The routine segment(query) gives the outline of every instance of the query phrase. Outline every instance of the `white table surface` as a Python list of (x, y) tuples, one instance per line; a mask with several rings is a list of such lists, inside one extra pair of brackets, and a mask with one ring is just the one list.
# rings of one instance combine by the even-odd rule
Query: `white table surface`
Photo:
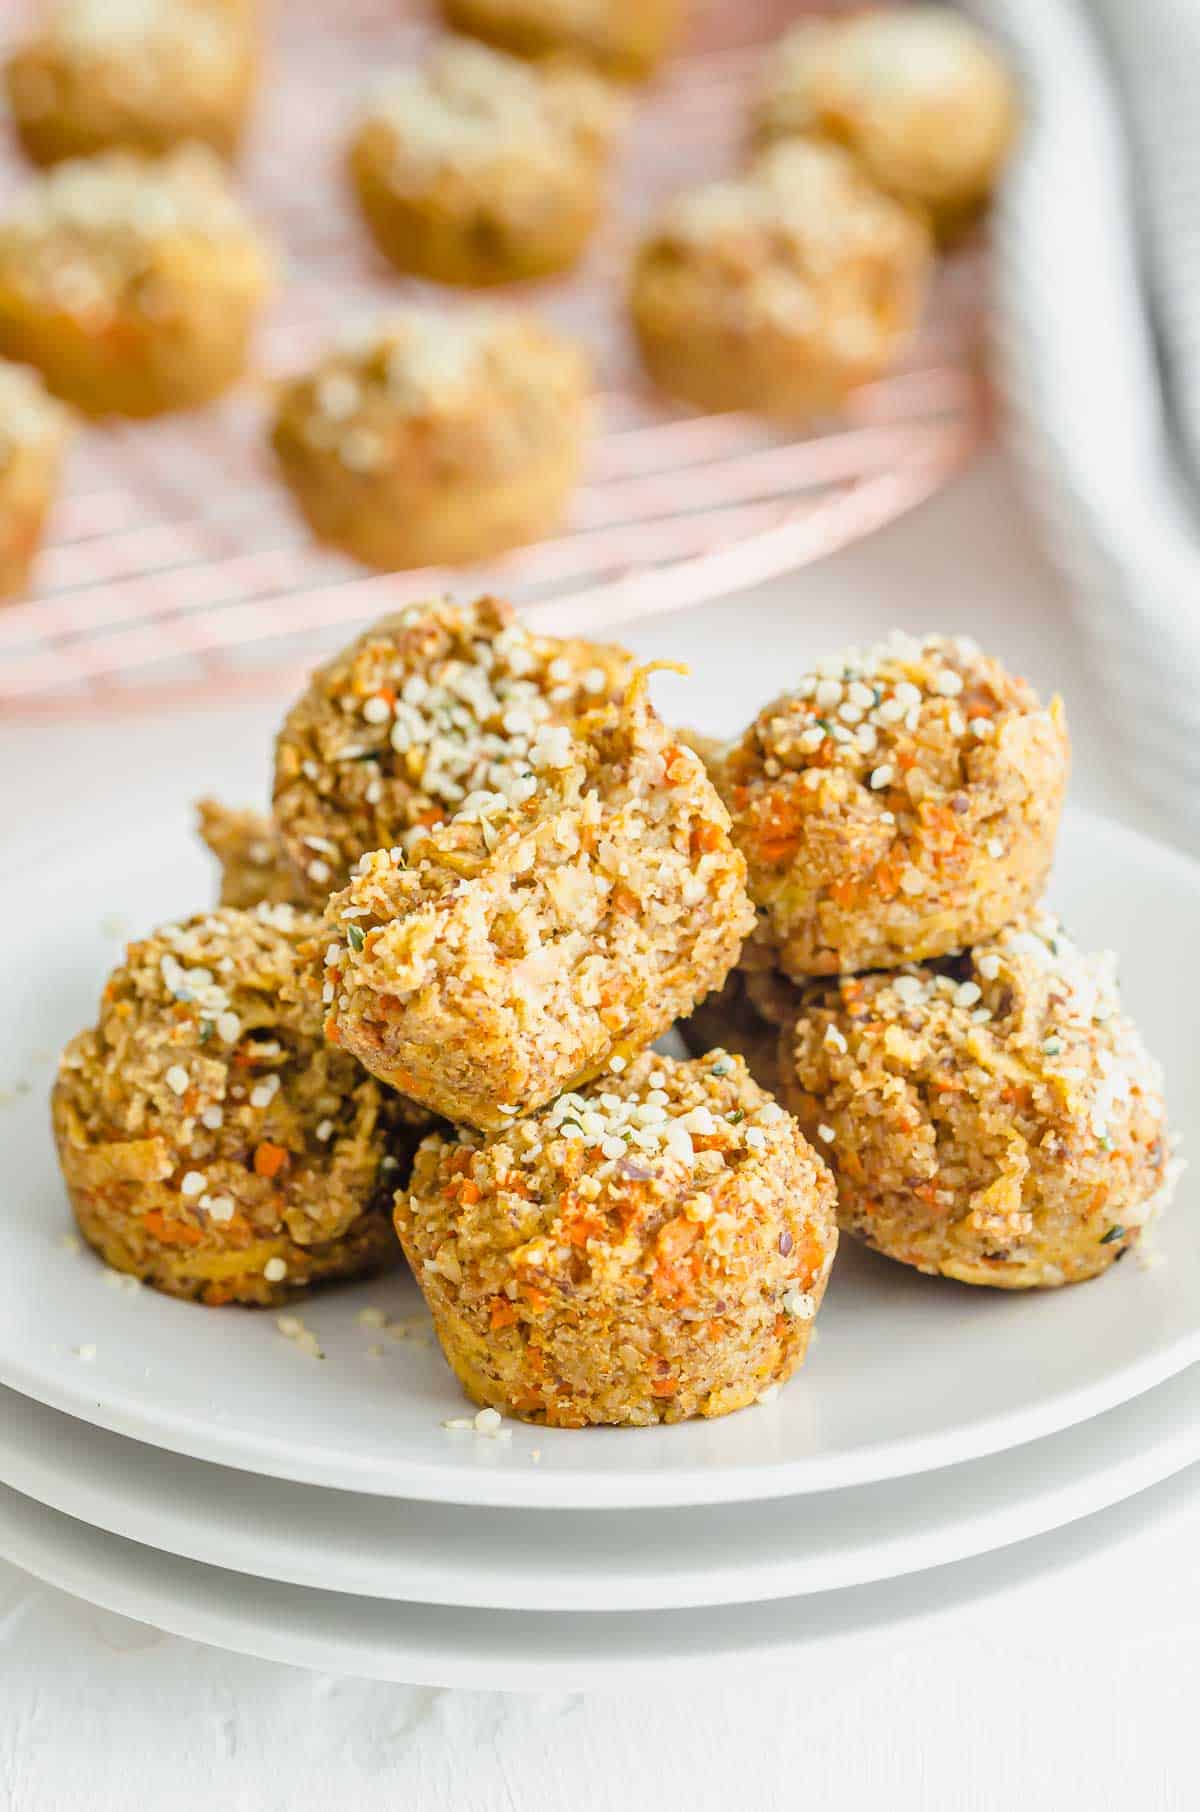
[[(316, 1805), (334, 1812), (638, 1812), (650, 1807), (726, 1812), (865, 1806), (962, 1812), (1082, 1812), (1112, 1805), (1129, 1812), (1191, 1812), (1200, 1799), (1195, 1687), (1200, 1676), (1200, 1514), (1154, 1527), (1056, 1576), (1024, 1580), (1015, 1554), (1012, 1590), (996, 1601), (952, 1612), (917, 1630), (866, 1637), (831, 1654), (815, 1652), (789, 1672), (678, 1690), (665, 1678), (655, 1699), (439, 1692), (327, 1677), (205, 1649), (83, 1605), (0, 1562), (0, 1812), (125, 1812), (139, 1804), (164, 1812), (216, 1803), (232, 1812), (290, 1812)], [(969, 632), (1067, 700), (1076, 745), (1075, 797), (1160, 832), (1167, 830), (1104, 756), (1104, 704), (1082, 672), (1067, 599), (1037, 553), (1022, 505), (1003, 461), (993, 455), (933, 504), (858, 548), (741, 601), (645, 628), (634, 640), (639, 653), (670, 656), (704, 641), (686, 696), (691, 720), (720, 731), (737, 727), (723, 698), (731, 674), (766, 695), (802, 654), (877, 634), (894, 624)], [(185, 800), (211, 787), (255, 797), (274, 708), (112, 725), (0, 728), (0, 824), (52, 811), (64, 789), (143, 787), (148, 765), (166, 772)]]

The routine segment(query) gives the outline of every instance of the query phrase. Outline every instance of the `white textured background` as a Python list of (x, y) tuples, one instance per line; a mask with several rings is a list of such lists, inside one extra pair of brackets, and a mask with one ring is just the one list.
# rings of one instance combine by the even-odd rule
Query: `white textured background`
[[(1050, 1812), (1193, 1812), (1200, 1802), (1197, 1688), (1200, 1683), (1200, 1515), (1176, 1492), (1172, 1519), (1125, 1514), (1121, 1543), (1099, 1550), (1081, 1533), (1078, 1566), (1040, 1577), (1018, 1549), (1011, 1556), (1011, 1587), (1000, 1599), (945, 1613), (920, 1629), (867, 1637), (811, 1654), (788, 1674), (724, 1679), (627, 1698), (442, 1692), (330, 1678), (201, 1648), (79, 1604), (0, 1563), (0, 1812), (173, 1812), (205, 1805), (237, 1812), (342, 1812), (643, 1812), (643, 1808), (738, 1812), (887, 1806), (890, 1812)], [(734, 606), (709, 609), (640, 634), (639, 651), (692, 656), (689, 710), (694, 721), (719, 730), (736, 728), (723, 698), (731, 671), (766, 695), (804, 653), (900, 625), (972, 632), (1042, 684), (1065, 691), (1076, 737), (1075, 797), (1163, 833), (1107, 750), (1106, 703), (1082, 678), (1067, 603), (1035, 551), (1006, 467), (993, 456), (934, 504), (865, 545)], [(253, 797), (272, 711), (232, 719), (216, 713), (127, 728), (0, 729), (0, 822), (35, 818), (84, 782), (105, 795), (152, 762), (179, 779), (180, 803), (219, 783)]]

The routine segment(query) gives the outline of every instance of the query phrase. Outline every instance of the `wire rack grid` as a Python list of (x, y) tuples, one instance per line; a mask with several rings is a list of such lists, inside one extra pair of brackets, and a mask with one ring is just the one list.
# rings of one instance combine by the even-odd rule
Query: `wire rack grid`
[[(403, 297), (462, 307), (462, 298), (399, 279), (373, 255), (341, 188), (341, 149), (355, 96), (379, 66), (416, 56), (431, 27), (394, 0), (287, 0), (279, 6), (260, 111), (242, 171), (254, 211), (284, 250), (288, 278), (261, 335), (260, 375), (216, 406), (189, 416), (87, 429), (80, 437), (29, 598), (0, 611), (0, 715), (130, 710), (291, 685), (322, 649), (374, 615), (435, 591), (497, 589), (519, 601), (537, 627), (561, 633), (607, 632), (642, 616), (687, 608), (808, 562), (871, 531), (935, 492), (962, 465), (980, 439), (987, 408), (978, 366), (985, 255), (977, 245), (941, 266), (919, 341), (900, 368), (857, 394), (844, 414), (795, 439), (747, 416), (704, 417), (674, 408), (641, 382), (623, 318), (622, 293), (631, 244), (650, 213), (679, 186), (735, 168), (743, 149), (745, 106), (763, 45), (798, 11), (788, 0), (699, 0), (689, 45), (638, 103), (614, 188), (615, 207), (582, 268), (569, 279), (510, 290), (587, 343), (599, 374), (598, 424), (585, 477), (563, 533), (478, 568), (374, 575), (311, 543), (272, 472), (263, 434), (272, 379), (313, 357), (331, 336), (383, 314)], [(0, 150), (0, 204), (27, 176), (16, 153)]]

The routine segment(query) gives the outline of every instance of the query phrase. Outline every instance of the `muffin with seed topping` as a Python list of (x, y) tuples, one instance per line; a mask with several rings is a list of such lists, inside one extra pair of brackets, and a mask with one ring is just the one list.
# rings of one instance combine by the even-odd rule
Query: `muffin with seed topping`
[(651, 1042), (725, 979), (754, 920), (744, 889), (744, 862), (729, 841), (727, 814), (700, 761), (657, 717), (636, 681), (623, 699), (575, 723), (547, 724), (533, 736), (523, 768), (497, 771), (488, 785), (467, 796), (454, 817), (400, 849), (369, 854), (326, 910), (327, 1034), (391, 1084), (446, 1118), (495, 1131)]
[(1069, 745), (1061, 700), (1043, 706), (1031, 686), (963, 638), (895, 634), (887, 643), (823, 658), (791, 691), (770, 704), (716, 763), (713, 775), (732, 816), (734, 839), (747, 858), (750, 891), (760, 918), (746, 961), (793, 977), (883, 968), (959, 950), (990, 936), (1039, 899), (1051, 864), (1069, 765)]
[(71, 419), (67, 410), (49, 395), (33, 371), (0, 359), (0, 600), (17, 596), (26, 589), (32, 564), (42, 537), (44, 522), (56, 494), (63, 459), (71, 434)]
[(396, 1227), (430, 1308), (444, 1355), (471, 1400), (529, 1421), (570, 1428), (593, 1424), (644, 1425), (729, 1414), (790, 1377), (802, 1362), (837, 1247), (832, 1178), (787, 1113), (751, 1080), (742, 1061), (719, 1050), (687, 1063), (645, 1052), (581, 1092), (565, 1094), (528, 1119), (487, 1138), (467, 1132), (428, 1138), (419, 1149), (410, 1184), (396, 1196)]
[(322, 903), (333, 888), (344, 886), (357, 859), (373, 850), (407, 847), (418, 833), (454, 815), (474, 792), (502, 790), (528, 771), (531, 747), (543, 729), (570, 721), (622, 692), (632, 672), (631, 656), (616, 646), (535, 635), (525, 629), (509, 604), (487, 596), (466, 607), (444, 599), (412, 605), (374, 625), (317, 672), (285, 720), (275, 748), (274, 820), (285, 848)]
[(38, 367), (50, 389), (90, 415), (147, 416), (202, 404), (228, 387), (245, 368), (251, 329), (272, 284), (273, 261), (230, 190), (222, 167), (209, 150), (190, 144), (152, 163), (123, 151), (63, 163), (31, 183), (0, 223), (0, 353)]
[(877, 11), (865, 10), (848, 17), (801, 19), (770, 52), (763, 88), (754, 112), (754, 131), (759, 144), (803, 134), (832, 140), (849, 148), (878, 188), (929, 215), (942, 238), (952, 237), (983, 208), (1001, 172), (1015, 136), (1017, 109), (1014, 82), (998, 52), (970, 21), (945, 6), (916, 5)]
[(525, 57), (539, 58), (555, 52), (573, 53), (593, 63), (615, 78), (638, 80), (648, 76), (677, 38), (684, 10), (683, 0), (440, 0), (445, 18), (453, 28)]
[(781, 1096), (836, 1172), (840, 1226), (893, 1259), (965, 1282), (1009, 1288), (1051, 1287), (1094, 1277), (1137, 1242), (1165, 1200), (1172, 1170), (1159, 1072), (1121, 1008), (1112, 954), (1084, 955), (1049, 914), (1035, 913), (957, 958), (904, 971), (809, 983), (793, 1026), (780, 1037)]
[(433, 314), (410, 309), (364, 340), (332, 351), (313, 369), (281, 387), (271, 438), (283, 477), (314, 535), (374, 567), (387, 570), (478, 560), (543, 537), (559, 527), (577, 479), (586, 436), (590, 374), (582, 349), (528, 314)]
[(381, 252), (402, 270), (448, 284), (486, 285), (545, 275), (574, 265), (601, 217), (608, 159), (626, 109), (618, 91), (587, 69), (554, 59), (533, 66), (467, 39), (450, 39), (437, 46), (425, 66), (399, 70), (381, 79), (365, 103), (349, 149), (349, 173), (363, 216)]
[(196, 805), (200, 837), (220, 865), (220, 906), (248, 909), (261, 903), (303, 906), (322, 905), (327, 896), (294, 866), (271, 819), (256, 811), (227, 807), (214, 799), (203, 799)]
[(744, 176), (703, 186), (676, 198), (642, 244), (635, 263), (630, 294), (633, 324), (646, 370), (664, 389), (706, 410), (750, 409), (796, 420), (837, 407), (855, 386), (878, 376), (903, 350), (917, 322), (931, 260), (926, 230), (918, 219), (869, 184), (849, 156), (836, 147), (798, 141), (765, 153)]
[(154, 155), (187, 141), (203, 142), (227, 157), (235, 150), (252, 96), (256, 74), (256, 0), (54, 0), (36, 29), (13, 52), (5, 69), (14, 122), (25, 151), (39, 164), (49, 164), (119, 147)]
[(308, 1283), (374, 1271), (398, 1258), (388, 1202), (428, 1119), (323, 1040), (319, 1013), (298, 984), (317, 924), (286, 906), (263, 906), (245, 912), (229, 909), (194, 916), (131, 945), (104, 989), (97, 1025), (74, 1038), (63, 1055), (52, 1104), (54, 1131), (70, 1200), (83, 1235), (109, 1264), (168, 1293), (207, 1303), (279, 1304)]

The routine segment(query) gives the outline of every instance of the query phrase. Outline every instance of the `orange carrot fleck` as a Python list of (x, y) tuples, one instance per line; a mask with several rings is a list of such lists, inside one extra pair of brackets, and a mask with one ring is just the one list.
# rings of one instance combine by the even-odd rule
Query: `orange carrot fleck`
[(143, 1227), (162, 1244), (195, 1246), (202, 1242), (203, 1234), (189, 1223), (180, 1220), (170, 1219), (160, 1211), (154, 1210), (143, 1216)]
[(667, 1223), (661, 1230), (658, 1237), (658, 1249), (660, 1261), (668, 1265), (673, 1264), (687, 1252), (700, 1235), (701, 1228), (698, 1223), (681, 1216)]
[(289, 1154), (286, 1149), (268, 1141), (262, 1141), (254, 1152), (253, 1167), (256, 1174), (267, 1179), (275, 1178), (290, 1161)]

